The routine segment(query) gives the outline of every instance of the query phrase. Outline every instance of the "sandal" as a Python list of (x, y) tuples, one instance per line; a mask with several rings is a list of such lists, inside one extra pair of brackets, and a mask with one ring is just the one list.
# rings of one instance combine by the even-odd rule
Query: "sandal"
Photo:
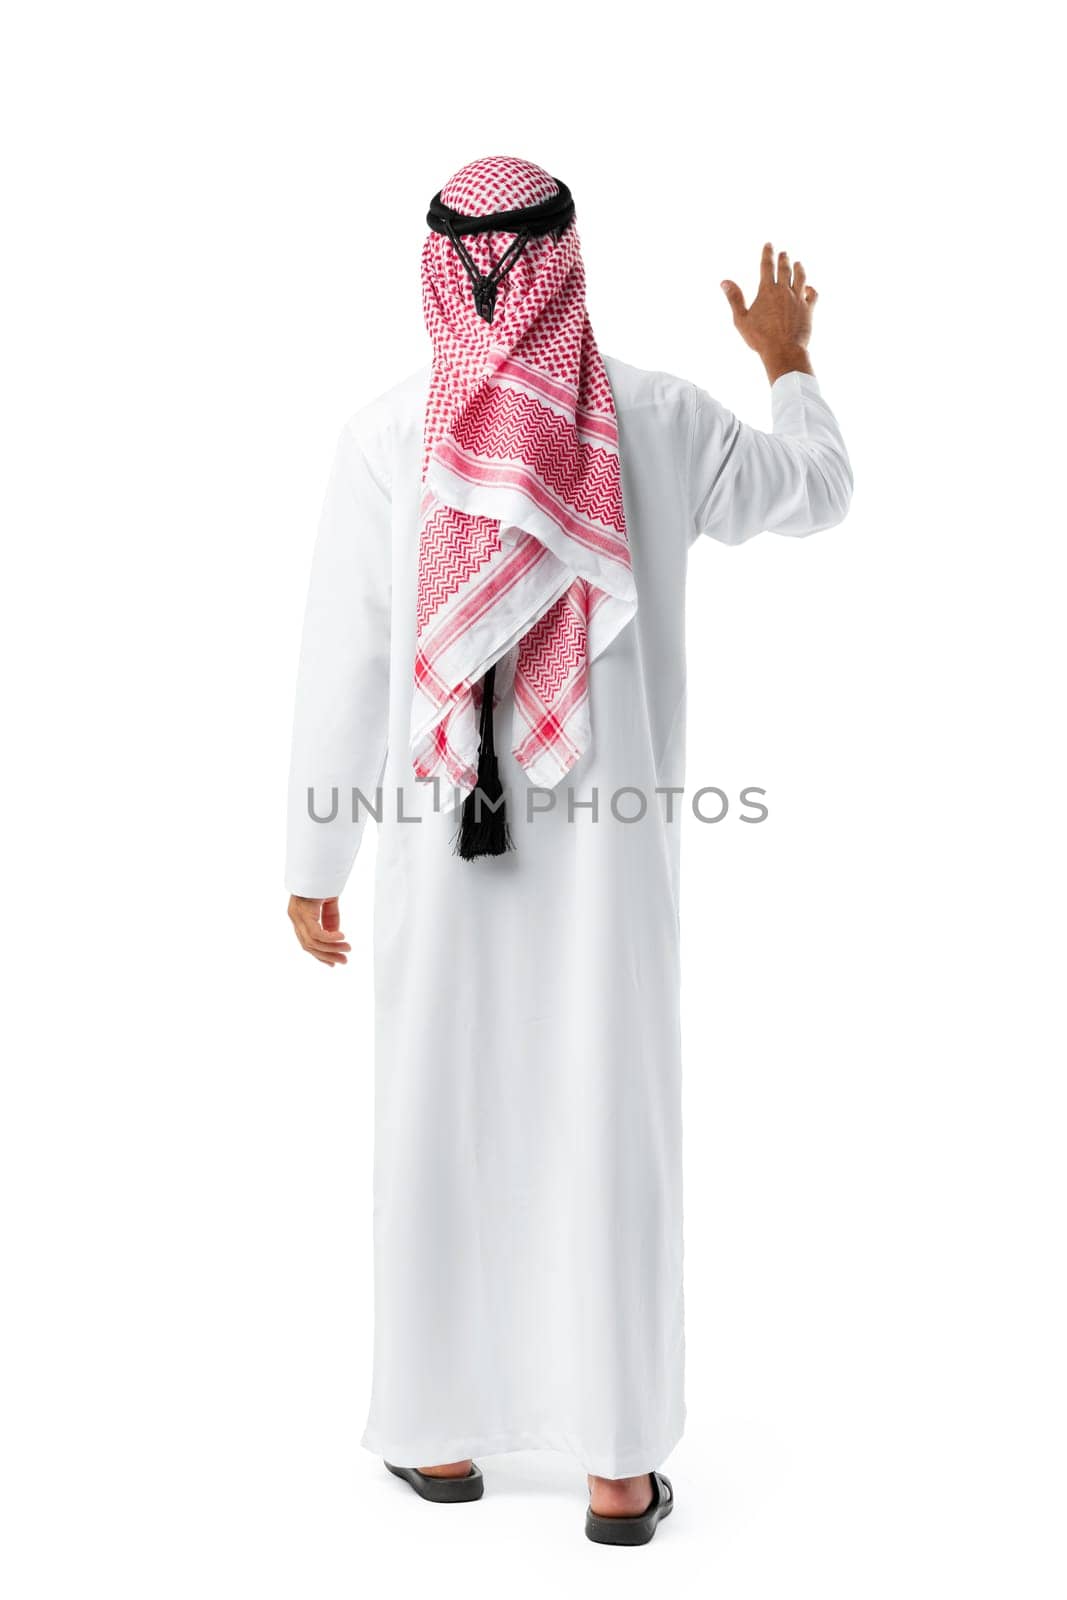
[(430, 1502), (449, 1504), (468, 1502), (481, 1499), (484, 1488), (484, 1481), (479, 1468), (473, 1464), (469, 1473), (463, 1478), (436, 1477), (422, 1473), (417, 1468), (397, 1466), (385, 1461), (385, 1465), (391, 1473), (407, 1482), (421, 1498)]
[(632, 1546), (648, 1543), (653, 1537), (659, 1522), (673, 1511), (674, 1499), (671, 1481), (659, 1472), (654, 1471), (649, 1474), (652, 1486), (652, 1499), (645, 1511), (637, 1516), (602, 1516), (593, 1512), (591, 1508), (587, 1510), (585, 1532), (590, 1540), (604, 1544)]

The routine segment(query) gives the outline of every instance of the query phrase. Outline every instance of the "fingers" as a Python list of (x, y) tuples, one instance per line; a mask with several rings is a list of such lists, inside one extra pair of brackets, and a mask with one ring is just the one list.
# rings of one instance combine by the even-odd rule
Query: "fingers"
[(769, 242), (764, 245), (761, 258), (760, 275), (761, 288), (774, 286), (776, 282), (780, 286), (790, 287), (800, 296), (813, 303), (805, 294), (806, 276), (803, 266), (799, 261), (791, 270), (789, 255), (785, 250), (778, 252), (776, 259), (773, 244)]
[(308, 951), (320, 963), (332, 968), (338, 965), (342, 965), (347, 964), (345, 956), (329, 956), (320, 952), (314, 948)]
[(313, 928), (305, 931), (304, 947), (314, 954), (345, 964), (351, 947), (339, 932), (335, 934), (327, 933), (320, 929)]
[(772, 243), (768, 242), (764, 245), (761, 258), (760, 273), (760, 282), (761, 288), (765, 286), (772, 286), (774, 282), (774, 253)]
[(805, 287), (804, 296), (805, 301), (809, 306), (814, 306), (818, 298), (818, 293), (811, 285)]
[(730, 280), (724, 280), (721, 285), (730, 306), (735, 323), (746, 314), (746, 307), (744, 297), (738, 285)]
[(348, 945), (334, 945), (319, 939), (314, 939), (307, 937), (301, 937), (298, 931), (298, 937), (303, 949), (320, 961), (330, 966), (347, 964), (347, 953), (352, 948)]
[[(330, 966), (347, 964), (347, 955), (351, 949), (339, 927), (339, 908), (336, 898), (323, 902), (293, 896), (290, 902), (289, 913), (300, 946), (320, 961)], [(333, 927), (325, 926), (327, 922), (334, 923)]]
[(339, 960), (343, 965), (351, 948), (340, 931), (330, 932), (322, 929), (318, 924), (304, 925), (297, 924), (297, 935), (304, 948), (312, 953)]

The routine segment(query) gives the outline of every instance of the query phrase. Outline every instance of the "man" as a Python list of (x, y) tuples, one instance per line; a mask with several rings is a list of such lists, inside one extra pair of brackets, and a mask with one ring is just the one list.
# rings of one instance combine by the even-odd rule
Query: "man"
[(846, 451), (806, 355), (816, 295), (799, 264), (765, 246), (753, 305), (732, 281), (722, 284), (739, 332), (762, 359), (772, 386), (773, 433), (748, 428), (694, 384), (600, 355), (589, 323), (573, 203), (566, 186), (529, 162), (496, 157), (462, 168), (431, 203), (423, 259), (424, 306), (434, 361), (357, 414), (342, 432), (316, 547), (301, 661), (293, 747), (287, 888), (299, 943), (324, 965), (345, 965), (338, 904), (370, 808), (380, 817), (375, 892), (375, 1375), (364, 1442), (426, 1499), (471, 1500), (483, 1492), (475, 1456), (544, 1446), (574, 1453), (589, 1475), (586, 1533), (597, 1542), (643, 1544), (674, 1505), (671, 1484), (658, 1470), (684, 1429), (677, 800), (684, 778), (684, 586), (690, 548), (701, 534), (736, 544), (763, 530), (802, 536), (843, 519), (853, 483)]

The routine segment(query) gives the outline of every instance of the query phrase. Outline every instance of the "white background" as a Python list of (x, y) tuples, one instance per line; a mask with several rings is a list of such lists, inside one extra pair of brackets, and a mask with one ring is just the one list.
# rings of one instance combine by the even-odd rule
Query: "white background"
[[(238, 4), (216, 3), (22, 6), (2, 39), (4, 571), (5, 799), (2, 1412), (4, 1592), (15, 1597), (339, 1597), (365, 1593), (568, 1594), (605, 1579), (616, 1591), (749, 1598), (1064, 1595), (1063, 771), (1063, 246), (1053, 113), (1056, 57), (1034, 6), (691, 6)], [(769, 822), (687, 828), (685, 857), (688, 1434), (669, 1462), (679, 1509), (646, 1552), (623, 1555), (585, 1542), (582, 1470), (552, 1454), (491, 1458), (478, 1507), (426, 1507), (359, 1447), (370, 1367), (369, 841), (342, 904), (353, 964), (331, 973), (299, 953), (284, 914), (282, 811), (298, 635), (314, 530), (338, 430), (351, 412), (428, 358), (417, 276), (426, 202), (459, 164), (493, 153), (522, 154), (566, 178), (576, 195), (595, 333), (609, 354), (692, 378), (755, 424), (770, 419), (763, 372), (732, 330), (718, 280), (733, 275), (751, 292), (764, 237), (802, 257), (820, 294), (812, 356), (851, 449), (858, 486), (848, 523), (811, 540), (695, 550), (690, 585), (690, 778), (769, 790)]]

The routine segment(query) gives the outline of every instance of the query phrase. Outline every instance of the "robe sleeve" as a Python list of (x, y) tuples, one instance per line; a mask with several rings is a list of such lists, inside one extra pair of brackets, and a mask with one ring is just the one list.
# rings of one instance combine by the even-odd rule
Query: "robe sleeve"
[[(351, 871), (368, 813), (361, 803), (353, 820), (352, 790), (360, 790), (372, 805), (382, 777), (388, 738), (391, 505), (381, 468), (372, 471), (365, 445), (350, 422), (339, 440), (320, 520), (304, 620), (295, 705), (289, 785), (286, 886), (290, 893), (315, 899), (339, 895)], [(316, 821), (309, 812), (308, 789), (313, 789), (316, 816), (330, 818), (336, 789), (336, 814), (330, 821)]]
[(693, 388), (688, 480), (693, 539), (701, 532), (728, 544), (737, 544), (764, 530), (800, 536), (836, 525), (847, 515), (854, 480), (840, 429), (813, 376), (793, 371), (778, 378), (771, 388), (772, 431), (768, 433), (746, 425), (704, 391)]

